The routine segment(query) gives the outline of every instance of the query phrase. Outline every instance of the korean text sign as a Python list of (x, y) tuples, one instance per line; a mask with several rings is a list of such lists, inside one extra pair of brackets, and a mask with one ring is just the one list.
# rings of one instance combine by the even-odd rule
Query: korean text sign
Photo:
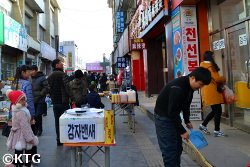
[(126, 68), (126, 58), (124, 57), (117, 57), (117, 63), (116, 61), (117, 68)]

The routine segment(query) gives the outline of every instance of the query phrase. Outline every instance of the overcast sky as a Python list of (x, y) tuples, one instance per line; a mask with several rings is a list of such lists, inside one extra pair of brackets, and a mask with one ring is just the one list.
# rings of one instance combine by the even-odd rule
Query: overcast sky
[(107, 0), (60, 0), (61, 13), (60, 14), (60, 42), (65, 41), (74, 41), (78, 47), (79, 53), (83, 58), (85, 62), (89, 62), (102, 61), (102, 57), (105, 52), (108, 59), (113, 49), (112, 20), (112, 12), (111, 8), (108, 8)]

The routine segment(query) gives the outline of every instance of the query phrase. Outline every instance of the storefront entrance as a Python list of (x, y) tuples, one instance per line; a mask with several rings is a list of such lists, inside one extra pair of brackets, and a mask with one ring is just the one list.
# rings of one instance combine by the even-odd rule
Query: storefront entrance
[(224, 122), (240, 129), (250, 132), (250, 79), (250, 43), (248, 39), (250, 39), (250, 21), (245, 21), (233, 26), (225, 29), (210, 36), (211, 40), (211, 45), (215, 54), (215, 60), (221, 70), (219, 71), (220, 75), (226, 77), (227, 84), (234, 92), (237, 100), (234, 104), (230, 105), (223, 105), (223, 113), (222, 115)]
[(250, 26), (249, 28), (250, 22), (247, 21), (227, 29), (226, 28), (227, 40), (227, 46), (226, 44), (228, 58), (227, 63), (228, 79), (230, 85), (234, 90), (237, 100), (235, 104), (229, 107), (230, 114), (231, 118), (230, 117), (231, 122), (234, 126), (247, 131), (250, 131), (250, 92), (249, 79), (250, 66), (249, 62), (250, 58), (250, 49), (249, 40)]

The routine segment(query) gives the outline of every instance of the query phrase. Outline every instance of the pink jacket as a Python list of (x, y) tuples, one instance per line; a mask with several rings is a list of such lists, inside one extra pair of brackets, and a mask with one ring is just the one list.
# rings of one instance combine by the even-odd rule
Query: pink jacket
[[(25, 107), (21, 107), (16, 105), (14, 106), (13, 104), (12, 109), (12, 126), (11, 131), (6, 144), (7, 144), (8, 151), (9, 150), (15, 149), (17, 150), (21, 150), (25, 149), (30, 150), (34, 145), (38, 145), (38, 138), (34, 135), (30, 124), (31, 116), (29, 110)], [(28, 142), (32, 142), (33, 144), (28, 143)]]

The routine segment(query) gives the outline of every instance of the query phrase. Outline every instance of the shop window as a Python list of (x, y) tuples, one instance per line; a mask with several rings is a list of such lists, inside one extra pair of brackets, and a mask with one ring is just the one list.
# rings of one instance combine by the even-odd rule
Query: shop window
[(45, 39), (45, 29), (43, 29), (40, 25), (39, 27), (39, 39), (40, 41), (44, 41)]
[(7, 78), (12, 77), (14, 77), (14, 64), (4, 63), (1, 65), (3, 66), (2, 71), (2, 78), (3, 80), (7, 80)]
[(51, 47), (55, 48), (55, 38), (51, 36)]
[(29, 34), (30, 36), (30, 30), (31, 26), (30, 28), (31, 24), (31, 18), (29, 16), (25, 15), (25, 27), (28, 35)]
[(250, 0), (210, 0), (210, 13), (212, 20), (212, 31), (214, 31), (222, 29), (227, 27), (232, 24), (249, 16), (250, 2)]

